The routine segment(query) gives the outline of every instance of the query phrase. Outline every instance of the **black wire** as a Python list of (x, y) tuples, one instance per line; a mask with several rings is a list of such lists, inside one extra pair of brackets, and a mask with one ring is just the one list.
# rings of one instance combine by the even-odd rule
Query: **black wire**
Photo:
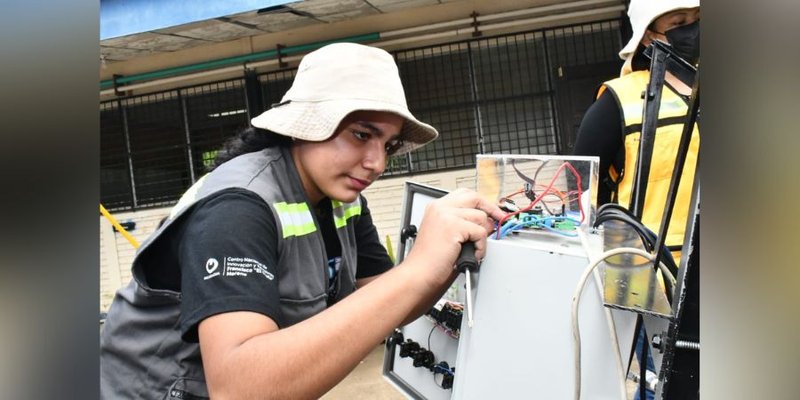
[[(594, 226), (597, 227), (604, 222), (611, 220), (615, 220), (623, 222), (631, 226), (638, 234), (648, 252), (652, 252), (657, 242), (657, 236), (639, 221), (626, 209), (618, 205), (612, 206), (607, 205), (613, 203), (609, 203), (599, 208)], [(662, 261), (673, 276), (677, 276), (677, 266), (671, 253), (665, 245), (660, 249)], [(666, 292), (668, 301), (672, 302), (672, 293), (674, 290), (674, 286), (670, 279), (664, 279)]]
[(538, 177), (538, 175), (543, 168), (550, 160), (544, 160), (540, 166), (537, 169), (534, 174), (533, 181), (535, 182)]
[[(647, 251), (652, 251), (654, 246), (655, 238), (653, 233), (640, 225), (635, 224), (625, 218), (617, 216), (609, 216), (607, 215), (597, 219), (602, 223), (608, 220), (617, 220), (629, 223), (638, 232), (643, 243)], [(671, 253), (663, 245), (661, 251), (662, 262), (675, 277), (677, 267)], [(671, 294), (674, 289), (674, 286), (670, 280), (666, 278), (665, 282), (668, 299), (671, 303)]]
[(597, 211), (598, 214), (603, 212), (607, 209), (615, 209), (627, 214), (632, 217), (634, 217), (634, 216), (629, 210), (617, 203), (613, 203), (609, 202), (611, 203), (606, 203), (599, 207)]
[(597, 227), (603, 223), (612, 220), (620, 221), (626, 223), (634, 229), (639, 236), (645, 246), (647, 251), (652, 251), (654, 246), (652, 239), (642, 228), (641, 225), (637, 224), (633, 221), (621, 215), (605, 214), (596, 217), (595, 224), (594, 226)]
[[(528, 177), (516, 168), (515, 163), (515, 161), (512, 157), (511, 161), (511, 165), (512, 167), (520, 178), (526, 182), (532, 185), (535, 185), (535, 182), (536, 176), (532, 179)], [(536, 173), (538, 176), (538, 169)]]
[[(604, 215), (624, 215), (620, 221), (627, 222), (635, 228), (642, 238), (650, 244), (647, 250), (652, 251), (657, 243), (657, 235), (652, 231), (641, 223), (627, 208), (615, 203), (606, 203), (599, 208), (597, 212), (597, 219)], [(673, 275), (677, 277), (677, 264), (672, 256), (670, 247), (665, 245), (660, 250), (664, 263)], [(594, 227), (600, 226), (596, 220)]]
[[(435, 322), (427, 338), (428, 350), (432, 352), (431, 347), (431, 338), (432, 334), (436, 328), (437, 324)], [(442, 374), (443, 376), (442, 383), (437, 382), (436, 379), (437, 372), (435, 372), (435, 366), (433, 370), (432, 369), (434, 383), (438, 386), (444, 389), (442, 385), (443, 385), (444, 375)]]
[[(602, 213), (598, 213), (595, 222), (594, 227), (598, 227), (602, 223), (608, 220), (618, 220), (627, 223), (636, 230), (649, 252), (653, 250), (657, 242), (657, 235), (628, 213), (624, 212), (620, 213), (619, 211), (606, 209)], [(677, 274), (677, 266), (667, 246), (663, 246), (660, 250), (664, 263), (673, 274)]]
[(427, 339), (428, 349), (432, 351), (431, 348), (431, 342), (430, 342), (432, 334), (436, 327), (437, 326), (435, 322), (429, 334)]
[[(520, 178), (531, 186), (529, 191), (525, 191), (525, 195), (528, 199), (532, 201), (536, 199), (535, 183), (537, 179), (539, 174), (543, 168), (551, 160), (544, 160), (534, 173), (534, 177), (532, 179), (527, 176), (520, 171), (515, 165), (515, 160), (511, 158), (511, 165), (514, 170)], [(540, 203), (549, 215), (556, 215), (552, 211), (543, 200)]]

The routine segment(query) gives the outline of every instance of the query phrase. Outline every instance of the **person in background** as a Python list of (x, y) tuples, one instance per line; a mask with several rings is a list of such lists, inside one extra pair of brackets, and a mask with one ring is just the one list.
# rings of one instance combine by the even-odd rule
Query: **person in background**
[[(620, 77), (605, 82), (598, 91), (596, 100), (586, 112), (577, 133), (574, 154), (600, 157), (599, 176), (598, 205), (614, 201), (627, 208), (630, 202), (642, 123), (642, 113), (645, 103), (641, 95), (649, 83), (649, 61), (642, 52), (654, 40), (660, 40), (669, 44), (677, 55), (695, 66), (699, 61), (699, 41), (700, 7), (699, 0), (631, 0), (628, 12), (633, 31), (631, 39), (618, 54), (624, 61)], [(671, 179), (677, 150), (688, 108), (692, 82), (685, 82), (667, 70), (661, 101), (650, 173), (641, 221), (652, 231), (658, 232)], [(683, 243), (700, 141), (699, 130), (695, 125), (665, 243), (673, 248)], [(644, 334), (641, 330), (636, 352), (644, 342)], [(648, 369), (653, 370), (652, 360), (648, 358)], [(648, 399), (653, 397), (653, 392), (648, 390)]]
[(280, 103), (250, 121), (252, 125), (221, 150), (214, 169), (195, 183), (174, 206), (166, 223), (140, 247), (133, 261), (133, 281), (115, 294), (101, 338), (101, 397), (109, 399), (158, 398), (176, 399), (199, 398), (318, 398), (345, 377), (393, 329), (422, 315), (444, 292), (458, 275), (453, 266), (464, 241), (475, 242), (476, 256), (482, 259), (493, 222), (503, 217), (502, 210), (468, 190), (456, 190), (428, 205), (414, 247), (402, 263), (394, 267), (379, 239), (362, 192), (382, 174), (389, 156), (409, 152), (433, 140), (439, 135), (433, 127), (417, 120), (408, 109), (398, 70), (389, 52), (359, 44), (340, 43), (325, 46), (303, 57), (292, 85)]

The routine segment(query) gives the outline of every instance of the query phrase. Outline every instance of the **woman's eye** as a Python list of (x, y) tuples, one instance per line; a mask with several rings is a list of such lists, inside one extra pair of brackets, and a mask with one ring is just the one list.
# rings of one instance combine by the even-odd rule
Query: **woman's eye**
[(403, 145), (403, 141), (401, 140), (394, 140), (396, 141), (388, 142), (385, 147), (386, 152), (390, 155), (394, 153)]
[(361, 140), (367, 140), (369, 137), (369, 133), (361, 131), (356, 130), (352, 130), (353, 135), (358, 139)]

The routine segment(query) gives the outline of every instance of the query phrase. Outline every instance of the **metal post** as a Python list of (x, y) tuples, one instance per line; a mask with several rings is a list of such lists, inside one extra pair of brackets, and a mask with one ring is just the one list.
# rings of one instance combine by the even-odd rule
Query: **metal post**
[(640, 143), (633, 182), (633, 189), (629, 207), (632, 213), (638, 218), (642, 217), (651, 163), (660, 106), (666, 71), (666, 58), (668, 54), (658, 45), (659, 41), (655, 41), (651, 44), (652, 54), (650, 69), (650, 78), (647, 88), (643, 93), (645, 104), (643, 108), (642, 127), (640, 134)]
[[(671, 218), (685, 164), (685, 162), (692, 136), (699, 109), (699, 72), (695, 76), (695, 80), (689, 105), (689, 110), (686, 121), (684, 125), (673, 172), (662, 218), (655, 247), (656, 256), (653, 264), (657, 266), (661, 259), (662, 252), (660, 250), (666, 240), (667, 232)], [(674, 274), (678, 271), (672, 271)]]
[(196, 180), (194, 169), (191, 140), (189, 123), (187, 107), (185, 97), (182, 96), (182, 91), (178, 89), (178, 98), (180, 102), (183, 119), (185, 136), (185, 141), (186, 149), (188, 160), (188, 164), (190, 175), (191, 183), (194, 184)]
[(132, 209), (136, 209), (138, 205), (133, 168), (130, 139), (126, 109), (123, 107), (122, 102), (118, 99), (118, 108), (120, 111), (122, 118), (123, 130), (128, 168), (131, 187), (132, 205)]

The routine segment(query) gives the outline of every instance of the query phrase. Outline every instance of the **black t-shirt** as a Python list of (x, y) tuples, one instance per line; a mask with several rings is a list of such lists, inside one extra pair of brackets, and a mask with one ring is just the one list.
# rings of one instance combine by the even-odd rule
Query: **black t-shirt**
[(598, 183), (598, 204), (604, 204), (610, 202), (611, 192), (609, 168), (613, 163), (617, 171), (621, 171), (624, 166), (624, 147), (621, 111), (613, 95), (609, 90), (605, 90), (600, 96), (588, 109), (584, 115), (577, 133), (573, 154), (585, 156), (596, 156), (600, 157)]
[[(216, 314), (234, 311), (252, 311), (266, 315), (282, 326), (278, 287), (279, 276), (275, 275), (278, 258), (278, 234), (273, 214), (261, 197), (245, 189), (228, 189), (200, 201), (194, 208), (168, 228), (172, 231), (148, 254), (154, 262), (143, 260), (148, 284), (154, 288), (164, 288), (182, 292), (180, 328), (185, 341), (197, 342), (197, 326), (203, 319)], [(365, 199), (362, 196), (362, 211), (356, 226), (356, 237), (358, 258), (357, 279), (378, 275), (390, 269), (393, 265), (386, 251), (380, 242)], [(330, 201), (326, 199), (321, 203), (319, 221), (329, 259), (340, 257), (341, 247), (332, 221)], [(228, 279), (216, 279), (224, 263), (248, 266), (247, 270), (257, 271)], [(258, 265), (267, 266), (263, 270)]]

